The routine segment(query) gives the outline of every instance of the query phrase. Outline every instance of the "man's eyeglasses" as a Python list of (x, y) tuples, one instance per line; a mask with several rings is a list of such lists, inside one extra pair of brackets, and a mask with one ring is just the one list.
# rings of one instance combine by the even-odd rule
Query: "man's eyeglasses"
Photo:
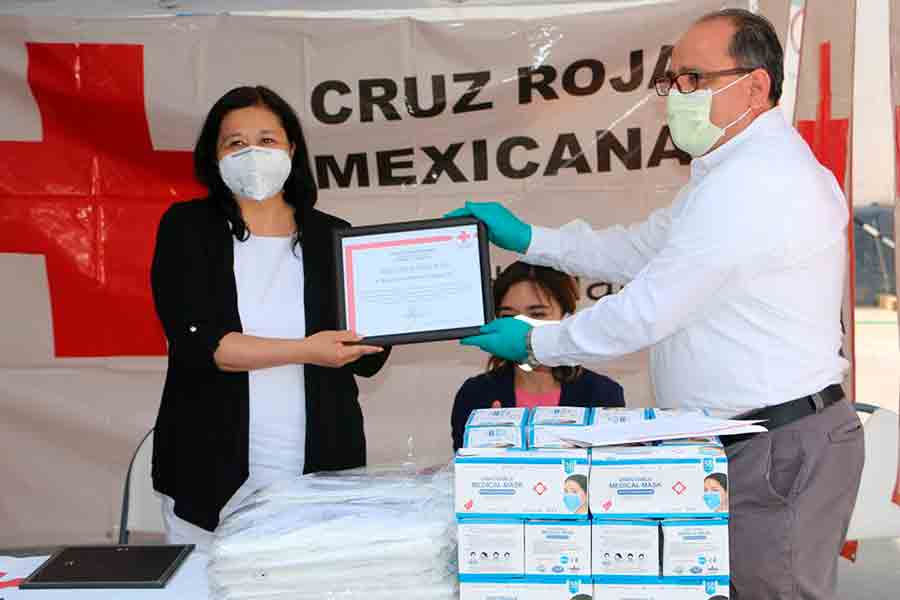
[(656, 91), (659, 96), (667, 96), (673, 86), (682, 94), (688, 94), (697, 90), (701, 80), (706, 80), (724, 76), (750, 73), (760, 67), (754, 67), (752, 68), (737, 68), (701, 73), (703, 72), (690, 71), (677, 74), (671, 72), (667, 72), (663, 75), (654, 79), (653, 84)]

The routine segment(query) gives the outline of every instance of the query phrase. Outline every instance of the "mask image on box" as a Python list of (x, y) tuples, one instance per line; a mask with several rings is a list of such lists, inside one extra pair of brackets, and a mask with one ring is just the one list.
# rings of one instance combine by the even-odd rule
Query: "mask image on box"
[(458, 525), (458, 561), (460, 574), (471, 574), (522, 577), (524, 573), (525, 544), (524, 537), (524, 524), (523, 520), (501, 519), (493, 519), (479, 520), (461, 519)]
[(590, 575), (591, 550), (591, 533), (589, 521), (527, 521), (525, 525), (525, 575), (565, 575), (586, 576)]
[(603, 600), (729, 600), (730, 589), (728, 577), (702, 578), (694, 577), (642, 578), (628, 581), (615, 577), (594, 577), (594, 597)]
[(661, 525), (663, 540), (663, 576), (720, 576), (729, 574), (729, 543), (727, 518), (689, 520), (671, 519), (664, 520)]
[(660, 555), (659, 522), (648, 519), (623, 520), (601, 519), (594, 519), (592, 526), (592, 575), (634, 576), (639, 577), (660, 576)]
[(519, 581), (500, 580), (493, 580), (487, 581), (481, 578), (474, 580), (470, 576), (460, 575), (460, 600), (592, 600), (593, 586), (589, 577), (545, 577), (528, 576)]
[(704, 478), (704, 501), (708, 508), (714, 512), (727, 514), (729, 511), (728, 481), (726, 473), (711, 473)]
[(588, 451), (572, 449), (545, 450), (477, 449), (462, 448), (455, 457), (455, 509), (459, 518), (509, 516), (525, 518), (541, 518), (587, 520), (589, 504)]
[(723, 448), (717, 444), (671, 444), (667, 445), (617, 446), (592, 449), (590, 503), (591, 513), (597, 517), (614, 516), (622, 518), (711, 517), (728, 515), (728, 501), (727, 459)]

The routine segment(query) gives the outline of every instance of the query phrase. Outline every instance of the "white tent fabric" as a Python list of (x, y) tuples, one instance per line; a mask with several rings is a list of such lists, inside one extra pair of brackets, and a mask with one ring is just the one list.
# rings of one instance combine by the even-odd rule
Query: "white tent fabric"
[(367, 15), (380, 18), (407, 15), (425, 18), (441, 18), (465, 14), (469, 17), (481, 14), (488, 16), (495, 14), (497, 10), (526, 9), (530, 15), (545, 14), (562, 14), (587, 10), (613, 9), (651, 4), (673, 3), (680, 0), (379, 0), (375, 2), (363, 0), (157, 0), (10, 0), (0, 4), (0, 14), (6, 13), (31, 16), (122, 17), (147, 16), (237, 14), (262, 14), (282, 16), (289, 14), (339, 13), (355, 17)]
[[(41, 116), (27, 78), (28, 44), (78, 44), (80, 48), (122, 44), (142, 49), (144, 110), (154, 151), (189, 152), (198, 122), (215, 98), (238, 81), (272, 81), (301, 110), (312, 151), (344, 157), (348, 151), (391, 149), (393, 144), (446, 146), (461, 139), (488, 137), (491, 161), (501, 140), (527, 134), (544, 144), (533, 159), (544, 161), (563, 131), (584, 135), (587, 160), (597, 163), (596, 130), (608, 125), (644, 98), (663, 45), (672, 41), (696, 17), (723, 4), (717, 0), (693, 0), (636, 8), (641, 18), (635, 19), (629, 9), (528, 18), (524, 7), (505, 7), (503, 15), (485, 19), (463, 16), (450, 23), (431, 23), (419, 18), (377, 21), (333, 17), (325, 22), (265, 17), (241, 17), (124, 18), (111, 16), (70, 18), (31, 16), (1, 17), (0, 62), (5, 83), (0, 94), (0, 111), (19, 116), (0, 122), (0, 140), (40, 143), (44, 134)], [(0, 343), (0, 437), (13, 451), (4, 466), (4, 484), (17, 491), (0, 499), (3, 527), (0, 544), (98, 541), (112, 533), (118, 517), (122, 478), (135, 445), (154, 421), (166, 363), (162, 357), (57, 358), (53, 346), (61, 331), (53, 326), (48, 295), (49, 266), (40, 254), (0, 254), (0, 275), (20, 283), (4, 296), (8, 317)], [(514, 181), (494, 173), (489, 181), (455, 186), (445, 177), (435, 186), (354, 187), (346, 190), (323, 190), (319, 205), (358, 224), (436, 216), (474, 196), (501, 198), (525, 210), (523, 217), (555, 226), (579, 216), (599, 225), (636, 221), (659, 203), (667, 203), (687, 172), (672, 156), (648, 169), (662, 128), (662, 118), (649, 106), (621, 124), (620, 137), (646, 130), (637, 168), (627, 169), (614, 154), (607, 171)], [(465, 378), (484, 370), (484, 356), (449, 343), (396, 347), (385, 372), (360, 383), (370, 463), (393, 462), (407, 455), (410, 436), (416, 458), (450, 457), (449, 414), (454, 394)], [(481, 95), (504, 108), (500, 111), (418, 120), (352, 122), (338, 129), (315, 122), (308, 106), (309, 87), (319, 80), (341, 78), (354, 82), (377, 74), (401, 80), (411, 73), (444, 74), (491, 68), (496, 74)], [(608, 80), (617, 80), (620, 92), (605, 83), (601, 99), (561, 97), (558, 110), (539, 101), (525, 106), (517, 101), (516, 68), (534, 62), (538, 58), (561, 69), (587, 56), (603, 59)], [(643, 353), (609, 365), (591, 365), (620, 381), (632, 406), (652, 402)], [(302, 51), (323, 59), (302, 63), (306, 71), (298, 71), (290, 53)], [(631, 71), (628, 55), (641, 56), (645, 66), (639, 76)], [(53, 510), (63, 496), (77, 520)], [(511, 257), (497, 254), (497, 264), (507, 264)], [(563, 201), (572, 203), (567, 211), (554, 210)], [(660, 26), (647, 28), (647, 20), (655, 18)], [(465, 84), (456, 84), (455, 95), (465, 90)], [(228, 42), (242, 35), (239, 46)]]

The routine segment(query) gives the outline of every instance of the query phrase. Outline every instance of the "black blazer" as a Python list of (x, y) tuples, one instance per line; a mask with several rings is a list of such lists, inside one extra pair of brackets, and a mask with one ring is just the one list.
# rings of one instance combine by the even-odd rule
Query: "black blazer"
[[(233, 269), (233, 236), (224, 214), (209, 198), (174, 204), (161, 217), (151, 271), (152, 290), (156, 309), (168, 341), (168, 368), (155, 430), (152, 471), (154, 489), (175, 499), (174, 514), (210, 532), (217, 526), (220, 510), (248, 477), (249, 411), (248, 373), (219, 371), (212, 357), (222, 337), (229, 332), (242, 332)], [(363, 422), (354, 375), (372, 376), (385, 364), (388, 350), (338, 369), (304, 365), (307, 420), (304, 473), (360, 467), (367, 462)], [(332, 231), (349, 223), (314, 209), (304, 210), (301, 235), (304, 275), (304, 304), (307, 335), (337, 327), (336, 289)]]
[[(465, 425), (471, 412), (476, 409), (492, 408), (495, 401), (499, 401), (501, 407), (516, 407), (514, 384), (514, 365), (508, 364), (499, 369), (467, 379), (456, 394), (451, 416), (452, 437), (454, 450), (458, 450), (463, 444)], [(564, 383), (561, 387), (560, 406), (603, 407), (625, 407), (622, 387), (612, 379), (583, 368), (581, 373), (572, 383)]]

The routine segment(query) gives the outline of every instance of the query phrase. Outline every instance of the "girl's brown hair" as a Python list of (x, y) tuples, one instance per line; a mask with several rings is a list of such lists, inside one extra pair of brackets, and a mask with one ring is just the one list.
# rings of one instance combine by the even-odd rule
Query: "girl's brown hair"
[[(576, 280), (572, 277), (549, 267), (531, 265), (518, 261), (510, 265), (500, 273), (493, 283), (493, 293), (495, 314), (499, 309), (503, 299), (512, 286), (521, 282), (530, 282), (541, 295), (555, 300), (561, 308), (564, 315), (575, 314), (579, 293)], [(582, 371), (581, 366), (551, 367), (551, 372), (555, 380), (560, 383), (569, 383), (575, 380)], [(494, 372), (504, 367), (510, 362), (492, 355), (488, 362), (488, 372)]]

